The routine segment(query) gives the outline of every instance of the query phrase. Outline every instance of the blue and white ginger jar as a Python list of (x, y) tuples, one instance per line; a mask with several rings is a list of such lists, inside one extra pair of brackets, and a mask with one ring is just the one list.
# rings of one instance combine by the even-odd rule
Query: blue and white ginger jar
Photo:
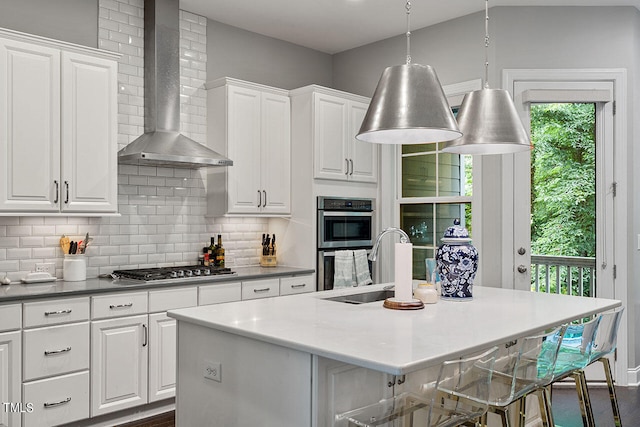
[(479, 257), (476, 249), (471, 243), (467, 229), (460, 226), (460, 220), (455, 218), (453, 226), (448, 227), (442, 239), (442, 244), (438, 248), (436, 252), (436, 260), (441, 282), (441, 296), (446, 299), (463, 300), (472, 300), (473, 281), (478, 267), (478, 261)]

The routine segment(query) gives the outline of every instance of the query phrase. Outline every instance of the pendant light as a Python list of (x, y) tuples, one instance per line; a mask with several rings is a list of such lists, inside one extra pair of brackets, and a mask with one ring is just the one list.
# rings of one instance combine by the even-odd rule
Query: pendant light
[(406, 1), (407, 27), (407, 51), (406, 64), (388, 67), (384, 71), (380, 79), (356, 139), (367, 142), (389, 144), (413, 144), (448, 141), (462, 136), (434, 69), (427, 65), (411, 64), (410, 45), (410, 16), (411, 2)]
[(443, 150), (445, 152), (460, 154), (502, 154), (526, 151), (531, 149), (530, 139), (518, 115), (510, 95), (505, 89), (490, 89), (488, 82), (488, 49), (489, 45), (488, 24), (488, 0), (485, 0), (485, 81), (484, 88), (466, 94), (457, 115), (458, 126), (463, 133), (461, 138), (448, 142)]

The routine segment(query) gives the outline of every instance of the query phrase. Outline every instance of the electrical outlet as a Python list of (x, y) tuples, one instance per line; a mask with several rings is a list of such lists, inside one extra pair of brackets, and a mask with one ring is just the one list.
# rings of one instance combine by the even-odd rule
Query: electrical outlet
[(46, 272), (50, 274), (51, 276), (55, 276), (56, 274), (55, 267), (55, 263), (36, 263), (35, 270), (37, 272)]
[(205, 378), (219, 382), (221, 382), (221, 363), (205, 360), (204, 363), (204, 376)]

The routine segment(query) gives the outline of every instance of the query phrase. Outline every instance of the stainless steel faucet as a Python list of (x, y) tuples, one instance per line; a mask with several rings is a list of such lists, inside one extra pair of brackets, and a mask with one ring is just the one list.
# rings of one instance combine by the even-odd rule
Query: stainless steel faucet
[(395, 227), (390, 227), (383, 230), (377, 237), (371, 252), (368, 258), (372, 262), (377, 260), (377, 254), (379, 247), (380, 242), (383, 236), (390, 233), (396, 233), (401, 235), (400, 240), (401, 243), (410, 243), (409, 237), (405, 231), (399, 228)]

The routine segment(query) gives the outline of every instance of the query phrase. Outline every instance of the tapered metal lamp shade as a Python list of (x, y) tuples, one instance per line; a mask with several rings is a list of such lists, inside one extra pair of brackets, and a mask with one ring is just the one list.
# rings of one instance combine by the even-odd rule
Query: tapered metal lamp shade
[(509, 93), (505, 90), (484, 88), (466, 94), (457, 115), (458, 126), (463, 133), (462, 137), (449, 142), (443, 150), (445, 152), (460, 154), (502, 154), (526, 151), (531, 149), (530, 139), (518, 115)]
[(396, 66), (387, 67), (382, 74), (359, 132), (356, 138), (362, 141), (386, 144), (412, 144), (449, 141), (462, 136), (434, 69), (427, 65), (405, 64)]

